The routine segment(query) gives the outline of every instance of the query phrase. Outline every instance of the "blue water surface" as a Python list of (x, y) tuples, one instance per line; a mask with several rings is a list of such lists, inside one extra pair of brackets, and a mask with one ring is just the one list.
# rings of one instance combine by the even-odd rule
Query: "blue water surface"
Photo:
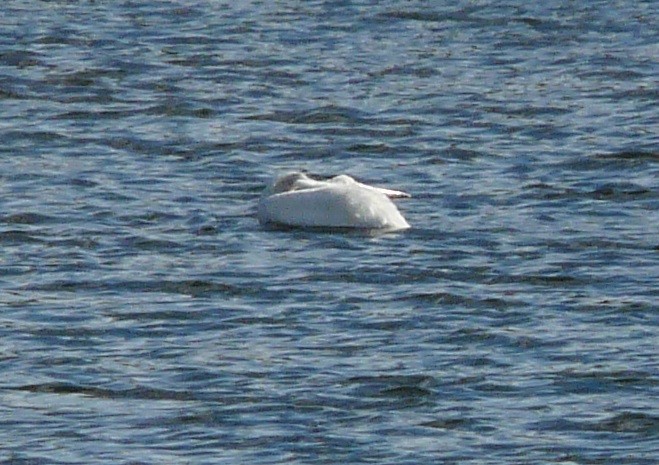
[[(659, 38), (656, 2), (394, 1), (62, 1), (4, 0), (0, 16), (0, 464), (520, 464), (655, 464), (659, 448), (658, 290), (659, 286)], [(413, 229), (392, 234), (267, 229), (256, 222), (255, 205), (268, 179), (290, 169), (326, 176), (345, 172), (364, 182), (410, 192), (413, 197), (398, 204)]]

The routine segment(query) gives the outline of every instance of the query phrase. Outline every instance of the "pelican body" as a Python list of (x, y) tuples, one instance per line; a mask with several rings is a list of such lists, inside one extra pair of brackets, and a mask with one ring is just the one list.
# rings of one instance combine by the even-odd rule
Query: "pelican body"
[(390, 199), (410, 197), (408, 193), (365, 185), (346, 175), (340, 175), (324, 181), (315, 180), (300, 172), (292, 172), (279, 177), (264, 192), (258, 204), (257, 217), (262, 224), (274, 224), (298, 227), (351, 228), (397, 230), (411, 227)]

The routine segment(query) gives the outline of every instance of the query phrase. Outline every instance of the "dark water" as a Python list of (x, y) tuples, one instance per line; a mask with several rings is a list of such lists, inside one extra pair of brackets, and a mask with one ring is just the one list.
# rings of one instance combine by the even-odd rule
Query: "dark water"
[[(320, 464), (367, 463), (390, 464), (654, 464), (659, 450), (658, 284), (659, 280), (659, 38), (656, 2), (531, 2), (519, 1), (403, 2), (5, 1), (0, 13), (0, 464)], [(263, 230), (254, 219), (254, 205), (268, 177), (291, 168), (326, 175), (346, 172), (361, 180), (408, 191), (415, 197), (399, 205), (414, 229), (399, 234), (375, 235)]]

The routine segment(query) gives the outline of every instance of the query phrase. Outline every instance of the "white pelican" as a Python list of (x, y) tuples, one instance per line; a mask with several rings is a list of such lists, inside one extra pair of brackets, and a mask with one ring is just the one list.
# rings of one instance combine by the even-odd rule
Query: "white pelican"
[(411, 197), (404, 192), (374, 187), (360, 183), (346, 175), (340, 175), (324, 181), (315, 180), (300, 172), (292, 172), (277, 178), (264, 192), (258, 204), (257, 217), (262, 224), (275, 224), (302, 227), (353, 228), (394, 230), (410, 228), (410, 226), (390, 199)]

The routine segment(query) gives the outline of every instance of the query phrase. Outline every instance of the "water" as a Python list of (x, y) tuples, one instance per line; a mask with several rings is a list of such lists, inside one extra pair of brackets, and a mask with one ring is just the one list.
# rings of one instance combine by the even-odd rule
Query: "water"
[[(0, 464), (273, 464), (277, 463), (484, 464), (515, 463), (654, 464), (659, 447), (657, 332), (659, 188), (658, 36), (655, 2), (349, 2), (51, 2), (7, 0), (0, 17)], [(382, 235), (264, 230), (253, 217), (259, 193), (273, 173), (300, 168), (322, 175), (348, 173), (365, 182), (411, 192), (414, 198), (398, 203), (413, 230)]]

